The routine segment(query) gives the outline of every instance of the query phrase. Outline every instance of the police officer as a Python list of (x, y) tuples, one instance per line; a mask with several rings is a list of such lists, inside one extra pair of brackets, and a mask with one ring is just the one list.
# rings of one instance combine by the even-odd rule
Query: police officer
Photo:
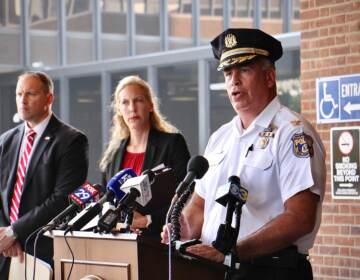
[[(277, 96), (275, 63), (282, 55), (282, 44), (273, 37), (257, 29), (228, 29), (215, 38), (211, 43), (215, 58), (219, 60), (218, 70), (223, 71), (228, 97), (236, 115), (229, 123), (225, 124), (212, 134), (204, 154), (209, 162), (210, 168), (203, 178), (197, 182), (193, 196), (183, 212), (181, 220), (181, 239), (201, 238), (203, 243), (186, 248), (188, 252), (219, 262), (224, 262), (224, 255), (211, 245), (215, 238), (220, 224), (224, 222), (227, 209), (215, 201), (218, 188), (226, 183), (229, 177), (233, 175), (239, 176), (242, 186), (248, 190), (248, 199), (242, 210), (240, 229), (236, 245), (236, 254), (240, 261), (240, 267), (233, 279), (312, 279), (312, 270), (307, 255), (312, 246), (320, 224), (321, 208), (324, 194), (326, 173), (325, 164), (325, 151), (319, 136), (309, 122), (299, 115), (281, 104)], [(169, 240), (164, 226), (162, 237), (163, 243)]]

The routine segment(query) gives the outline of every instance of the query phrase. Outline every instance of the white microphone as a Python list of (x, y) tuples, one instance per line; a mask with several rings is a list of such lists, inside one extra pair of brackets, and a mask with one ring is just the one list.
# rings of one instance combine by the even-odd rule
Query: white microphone
[(126, 193), (127, 193), (133, 188), (138, 190), (140, 194), (141, 195), (136, 198), (136, 202), (142, 206), (146, 206), (148, 202), (152, 199), (151, 187), (151, 183), (148, 175), (142, 175), (140, 176), (128, 179), (121, 187), (120, 189)]

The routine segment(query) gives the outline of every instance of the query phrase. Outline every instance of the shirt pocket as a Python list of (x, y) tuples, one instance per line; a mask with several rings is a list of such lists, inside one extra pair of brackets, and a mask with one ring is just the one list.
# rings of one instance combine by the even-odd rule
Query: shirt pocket
[(249, 152), (247, 157), (245, 158), (244, 165), (262, 170), (266, 170), (270, 168), (273, 164), (274, 158), (273, 160), (273, 155), (268, 151), (261, 149), (256, 149), (254, 150)]

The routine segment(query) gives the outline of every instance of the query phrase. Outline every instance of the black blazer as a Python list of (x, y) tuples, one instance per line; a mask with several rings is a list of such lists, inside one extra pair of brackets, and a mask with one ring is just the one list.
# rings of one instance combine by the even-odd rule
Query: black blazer
[[(150, 169), (162, 163), (166, 166), (172, 168), (175, 176), (176, 185), (185, 177), (186, 173), (187, 163), (190, 157), (190, 155), (184, 137), (178, 133), (169, 133), (161, 132), (155, 129), (151, 129), (148, 137), (148, 141), (143, 162), (142, 171)], [(103, 184), (106, 185), (107, 181), (113, 177), (119, 170), (124, 156), (129, 139), (124, 139), (120, 144), (119, 148), (114, 155), (112, 160), (103, 174)], [(145, 235), (155, 235), (160, 236), (162, 226), (165, 222), (166, 213), (169, 207), (169, 203), (162, 208), (151, 212), (152, 222), (149, 227), (144, 232)], [(170, 186), (168, 191), (174, 193), (176, 186)]]
[[(23, 247), (27, 237), (38, 228), (48, 223), (51, 219), (69, 205), (67, 195), (86, 181), (88, 166), (88, 141), (86, 136), (76, 129), (63, 123), (53, 115), (50, 120), (34, 151), (30, 161), (24, 182), (19, 211), (19, 219), (12, 225)], [(10, 225), (9, 211), (15, 182), (21, 142), (26, 125), (22, 124), (0, 135), (0, 191), (1, 199), (0, 226), (4, 227)], [(37, 246), (37, 256), (50, 263), (52, 262), (53, 252), (52, 239), (45, 237), (41, 237)], [(28, 252), (32, 253), (33, 244), (31, 241), (28, 246)]]

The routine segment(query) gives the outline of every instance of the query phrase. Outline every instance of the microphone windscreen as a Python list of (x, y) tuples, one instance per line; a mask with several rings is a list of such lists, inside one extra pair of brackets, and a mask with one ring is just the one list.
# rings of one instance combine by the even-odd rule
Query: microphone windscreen
[(119, 200), (124, 196), (124, 192), (119, 188), (129, 179), (137, 176), (133, 169), (127, 168), (120, 171), (115, 175), (111, 178), (107, 185), (107, 189), (108, 189), (114, 193), (118, 201)]
[(69, 195), (69, 199), (71, 203), (76, 205), (79, 208), (83, 208), (86, 204), (94, 201), (98, 199), (99, 197), (99, 188), (92, 185), (88, 182), (85, 182), (83, 185), (78, 188), (72, 193)]
[(201, 179), (207, 171), (209, 167), (209, 164), (206, 158), (202, 157), (204, 156), (196, 155), (198, 156), (193, 156), (189, 161), (187, 167), (187, 171), (188, 173), (191, 172), (195, 173), (196, 177), (194, 178), (198, 179)]

